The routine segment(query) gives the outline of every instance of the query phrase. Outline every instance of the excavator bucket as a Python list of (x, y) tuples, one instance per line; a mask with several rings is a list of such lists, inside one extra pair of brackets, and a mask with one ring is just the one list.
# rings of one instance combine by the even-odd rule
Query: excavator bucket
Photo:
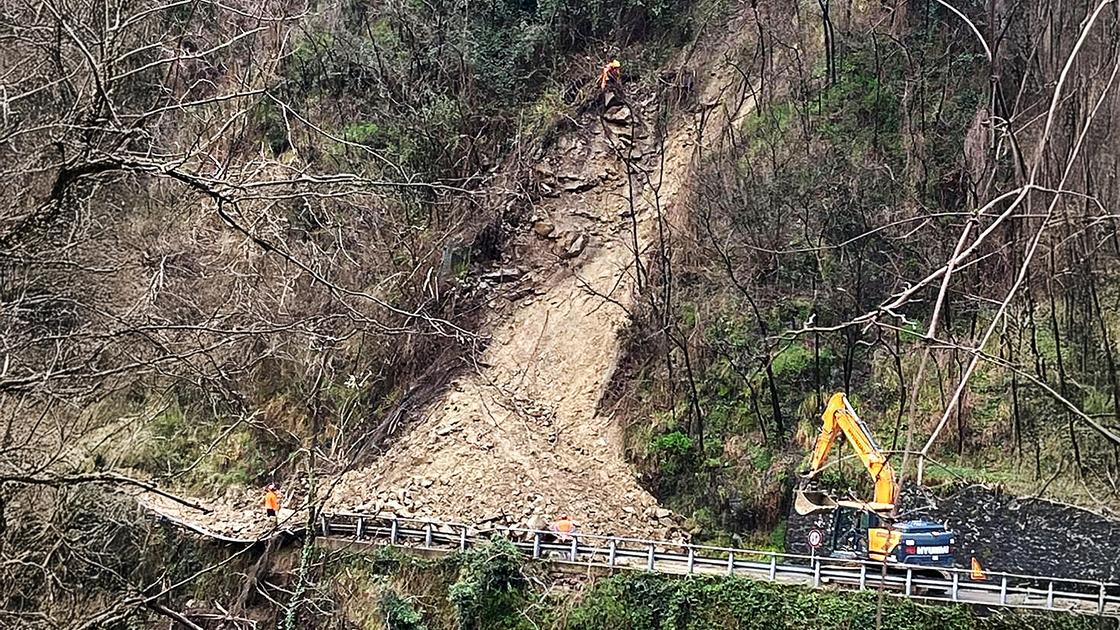
[(798, 489), (795, 494), (794, 503), (794, 508), (797, 513), (801, 515), (806, 515), (833, 510), (838, 506), (837, 502), (824, 492), (815, 490)]

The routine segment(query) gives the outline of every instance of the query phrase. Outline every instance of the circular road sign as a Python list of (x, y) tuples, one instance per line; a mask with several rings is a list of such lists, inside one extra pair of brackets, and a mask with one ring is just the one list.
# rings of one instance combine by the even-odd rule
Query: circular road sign
[(811, 529), (807, 536), (807, 541), (810, 547), (814, 549), (817, 549), (824, 545), (824, 532), (819, 529)]

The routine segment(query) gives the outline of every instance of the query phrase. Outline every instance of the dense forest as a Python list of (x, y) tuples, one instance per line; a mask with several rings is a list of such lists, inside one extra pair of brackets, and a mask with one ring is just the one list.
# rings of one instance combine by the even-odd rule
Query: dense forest
[[(0, 203), (0, 597), (0, 628), (253, 627), (723, 627), (731, 612), (786, 606), (770, 627), (845, 627), (867, 623), (862, 603), (798, 591), (793, 600), (750, 584), (613, 579), (587, 586), (575, 608), (556, 605), (530, 568), (509, 565), (478, 580), (477, 557), (417, 568), (399, 558), (342, 557), (310, 544), (295, 551), (266, 543), (235, 552), (181, 539), (136, 502), (146, 495), (229, 520), (258, 506), (260, 486), (280, 481), (297, 517), (311, 519), (323, 505), (362, 501), (460, 521), (496, 511), (512, 524), (568, 510), (589, 528), (783, 550), (790, 495), (831, 392), (846, 391), (909, 484), (978, 482), (1115, 516), (1120, 507), (1119, 143), (1120, 2), (858, 3), (698, 0), (398, 1), (0, 0), (0, 165), (7, 193)], [(932, 610), (899, 608), (897, 621), (960, 627), (1002, 627), (958, 609)], [(844, 452), (823, 478), (830, 487), (865, 489), (864, 473)], [(599, 68), (619, 58), (622, 84), (605, 94)], [(649, 598), (671, 602), (640, 621), (627, 611)], [(450, 474), (475, 468), (470, 486), (447, 489)]]
[[(849, 23), (851, 8), (833, 14), (823, 2), (825, 40), (816, 63), (774, 69), (766, 57), (784, 46), (776, 29), (763, 32), (741, 60), (755, 107), (740, 129), (727, 129), (727, 150), (705, 156), (683, 228), (658, 244), (663, 252), (650, 260), (652, 282), (630, 337), (630, 351), (613, 400), (633, 414), (633, 446), (651, 481), (677, 509), (695, 512), (697, 527), (772, 528), (784, 512), (775, 509), (792, 481), (790, 456), (799, 461), (815, 439), (823, 402), (833, 390), (845, 390), (876, 428), (881, 442), (919, 482), (978, 480), (1003, 484), (1023, 493), (1064, 497), (1114, 514), (1120, 463), (1120, 391), (1116, 375), (1117, 299), (1114, 271), (1120, 248), (1111, 200), (1117, 196), (1113, 130), (1117, 117), (1115, 24), (1106, 16), (1116, 8), (1099, 5), (1099, 30), (1063, 31), (1051, 7), (912, 5), (870, 27)], [(859, 464), (840, 465), (830, 481), (838, 485), (866, 483)]]

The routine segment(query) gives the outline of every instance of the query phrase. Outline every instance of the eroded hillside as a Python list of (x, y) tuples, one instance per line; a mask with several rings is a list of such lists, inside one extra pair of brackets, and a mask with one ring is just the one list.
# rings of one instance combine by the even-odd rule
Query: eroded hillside
[[(191, 612), (199, 619), (327, 619), (330, 597), (299, 599), (338, 559), (306, 546), (297, 563), (268, 544), (222, 560), (198, 553), (176, 558), (174, 537), (144, 516), (157, 512), (246, 541), (275, 533), (261, 513), (261, 486), (281, 483), (281, 528), (304, 523), (314, 509), (355, 510), (486, 524), (541, 526), (565, 513), (591, 532), (787, 548), (787, 500), (828, 393), (846, 389), (908, 480), (920, 460), (925, 484), (965, 479), (1090, 505), (1104, 516), (1083, 531), (1110, 536), (1120, 474), (1120, 396), (1116, 364), (1116, 156), (1110, 132), (1118, 118), (1115, 4), (856, 6), (559, 0), (549, 3), (184, 2), (161, 5), (115, 0), (108, 3), (28, 3), (0, 8), (0, 132), (10, 193), (0, 204), (0, 581), (17, 585), (0, 610), (38, 627), (97, 627), (144, 615), (174, 619), (188, 586), (219, 594), (224, 603)], [(988, 550), (993, 516), (964, 507), (945, 511), (972, 540), (963, 547), (1014, 570), (1016, 550)], [(841, 459), (822, 480), (839, 493), (865, 494), (867, 479)], [(615, 56), (623, 62), (622, 85), (600, 90), (596, 73)], [(996, 492), (1001, 519), (1016, 521), (1017, 500)], [(1037, 554), (1046, 537), (1024, 541), (1039, 566), (1061, 559)], [(1102, 561), (1092, 575), (1114, 575), (1114, 563)]]
[[(499, 288), (485, 323), (486, 349), (437, 401), (402, 424), (399, 436), (372, 463), (326, 483), (327, 508), (481, 523), (542, 526), (564, 513), (591, 532), (660, 537), (680, 537), (679, 521), (643, 489), (626, 457), (621, 419), (600, 413), (601, 401), (619, 360), (620, 332), (628, 326), (638, 290), (639, 274), (649, 274), (651, 257), (664, 233), (679, 231), (679, 207), (694, 176), (698, 155), (723, 141), (722, 129), (751, 110), (750, 98), (723, 99), (748, 89), (732, 72), (697, 73), (694, 64), (677, 63), (664, 75), (677, 83), (638, 83), (589, 98), (583, 112), (542, 148), (532, 168), (535, 201), (524, 233), (513, 240), (510, 255), (484, 277)], [(163, 501), (160, 508), (219, 530), (245, 536), (264, 527), (257, 516), (254, 496), (241, 505), (202, 501), (216, 511), (208, 515)], [(727, 58), (739, 50), (741, 34), (702, 43), (704, 54)]]

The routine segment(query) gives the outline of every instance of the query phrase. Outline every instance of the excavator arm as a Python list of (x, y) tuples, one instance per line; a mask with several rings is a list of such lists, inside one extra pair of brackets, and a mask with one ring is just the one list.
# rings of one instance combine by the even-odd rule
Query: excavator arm
[[(807, 477), (811, 479), (820, 472), (834, 443), (841, 433), (845, 435), (859, 458), (874, 481), (874, 500), (868, 506), (878, 513), (893, 510), (897, 495), (897, 485), (893, 469), (865, 423), (859, 418), (843, 393), (839, 391), (831, 397), (822, 416), (823, 426), (814, 449)], [(798, 511), (804, 513), (818, 509), (829, 509), (836, 504), (813, 504), (810, 498), (803, 496), (799, 498)]]

